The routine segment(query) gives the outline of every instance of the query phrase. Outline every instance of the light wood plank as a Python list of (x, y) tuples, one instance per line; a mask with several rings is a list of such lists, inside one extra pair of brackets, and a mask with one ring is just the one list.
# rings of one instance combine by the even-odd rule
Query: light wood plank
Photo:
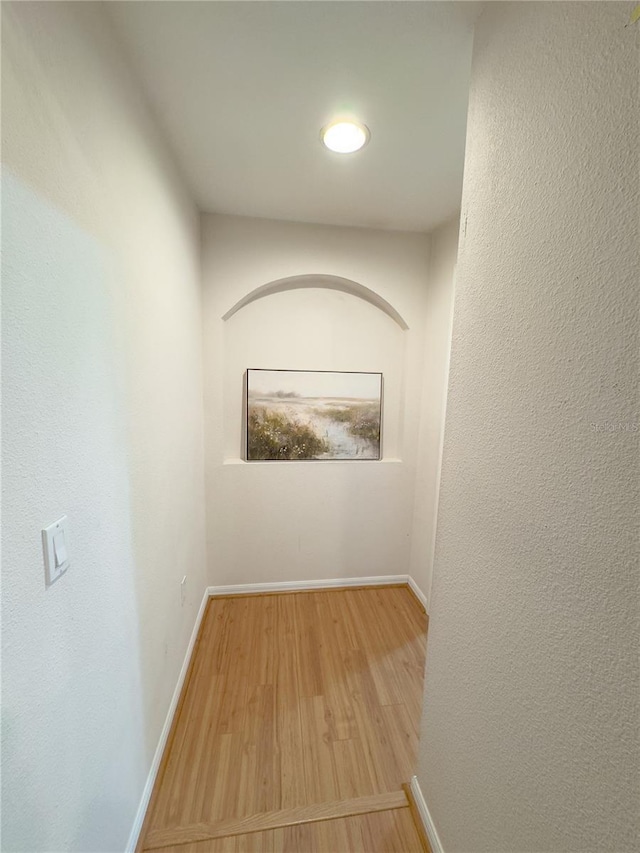
[(149, 832), (145, 849), (151, 850), (173, 845), (191, 843), (235, 835), (240, 835), (301, 824), (323, 821), (362, 814), (408, 807), (407, 797), (402, 790), (392, 793), (310, 805), (279, 811), (260, 813), (247, 817), (222, 821), (215, 823), (201, 823), (168, 829)]
[(243, 835), (230, 836), (163, 848), (163, 853), (276, 853), (357, 853), (424, 853), (410, 814), (409, 807), (297, 825)]
[(184, 743), (190, 732), (190, 728), (184, 722), (182, 717), (185, 704), (189, 695), (191, 685), (196, 682), (199, 668), (205, 658), (198, 653), (203, 644), (207, 643), (210, 622), (208, 618), (212, 604), (211, 599), (207, 602), (185, 678), (163, 754), (160, 763), (154, 786), (136, 848), (136, 853), (141, 853), (148, 831), (153, 825), (160, 807), (161, 796), (165, 789), (163, 783), (172, 755), (179, 754)]
[(427, 620), (408, 588), (387, 586), (215, 598), (209, 602), (145, 823), (138, 850), (146, 849), (148, 833), (203, 823), (208, 824), (321, 803), (396, 791), (415, 771), (421, 706)]

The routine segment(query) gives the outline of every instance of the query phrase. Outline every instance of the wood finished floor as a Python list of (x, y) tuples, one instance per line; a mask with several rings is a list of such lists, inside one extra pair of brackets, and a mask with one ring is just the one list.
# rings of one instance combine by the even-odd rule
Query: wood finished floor
[(291, 826), (282, 828), (163, 848), (161, 853), (275, 853), (373, 853), (424, 853), (425, 848), (421, 844), (408, 808), (402, 808), (344, 818)]
[[(159, 772), (138, 849), (161, 849), (192, 853), (244, 850), (295, 851), (423, 850), (414, 829), (410, 842), (405, 835), (411, 816), (405, 801), (390, 810), (382, 799), (374, 812), (290, 826), (278, 825), (278, 818), (295, 809), (399, 792), (414, 772), (422, 694), (427, 618), (408, 587), (381, 587), (211, 599), (207, 605), (189, 674)], [(273, 813), (271, 827), (241, 835), (242, 820)], [(206, 826), (210, 839), (192, 842), (195, 825)], [(216, 838), (216, 826), (222, 833), (231, 821), (235, 834)]]

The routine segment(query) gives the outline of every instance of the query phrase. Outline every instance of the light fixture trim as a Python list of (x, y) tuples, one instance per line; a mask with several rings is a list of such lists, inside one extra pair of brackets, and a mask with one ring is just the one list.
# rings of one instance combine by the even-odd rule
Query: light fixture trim
[(338, 154), (350, 154), (361, 150), (368, 144), (371, 134), (369, 129), (364, 123), (349, 119), (342, 118), (332, 121), (321, 129), (320, 138), (324, 146), (329, 150)]

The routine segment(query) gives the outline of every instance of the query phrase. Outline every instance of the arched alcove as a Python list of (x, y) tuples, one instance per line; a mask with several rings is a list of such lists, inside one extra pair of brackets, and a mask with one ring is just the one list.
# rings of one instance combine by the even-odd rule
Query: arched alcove
[(224, 316), (224, 378), (224, 409), (225, 459), (242, 458), (244, 442), (242, 438), (243, 410), (242, 378), (247, 368), (381, 372), (384, 384), (382, 453), (385, 458), (401, 456), (401, 414), (403, 406), (405, 349), (407, 324), (395, 309), (371, 290), (349, 279), (322, 275), (304, 275), (273, 281), (252, 291), (236, 303)]
[(278, 279), (257, 287), (235, 303), (223, 316), (223, 320), (227, 321), (244, 307), (262, 298), (292, 290), (311, 288), (316, 288), (340, 291), (357, 297), (374, 306), (391, 318), (404, 331), (408, 330), (409, 326), (397, 310), (386, 300), (374, 291), (356, 281), (339, 276), (323, 274), (308, 274)]

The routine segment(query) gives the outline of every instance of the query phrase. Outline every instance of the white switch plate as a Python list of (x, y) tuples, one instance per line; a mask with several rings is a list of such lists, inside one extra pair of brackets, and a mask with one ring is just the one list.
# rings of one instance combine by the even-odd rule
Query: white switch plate
[(70, 567), (69, 549), (68, 518), (64, 516), (57, 521), (42, 530), (42, 537), (47, 586), (52, 584)]
[(181, 606), (183, 606), (185, 602), (186, 596), (186, 590), (187, 576), (185, 575), (182, 580), (181, 583)]

